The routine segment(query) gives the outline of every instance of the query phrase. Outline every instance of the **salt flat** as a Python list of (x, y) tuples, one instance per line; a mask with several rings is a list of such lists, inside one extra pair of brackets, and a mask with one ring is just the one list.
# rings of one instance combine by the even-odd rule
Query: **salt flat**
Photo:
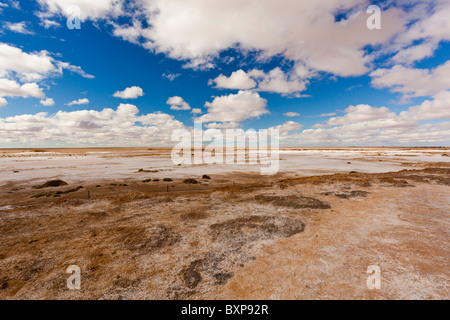
[[(234, 172), (258, 173), (262, 165), (238, 164), (185, 165), (177, 166), (173, 164), (170, 155), (171, 149), (154, 149), (132, 148), (130, 149), (79, 149), (49, 149), (44, 152), (35, 152), (28, 150), (0, 150), (0, 184), (12, 181), (47, 179), (62, 179), (74, 183), (92, 182), (96, 180), (132, 179), (137, 178), (136, 173), (139, 169), (152, 170), (159, 172), (149, 176), (160, 177), (179, 178), (193, 175), (214, 174), (226, 174)], [(324, 149), (292, 149), (281, 149), (279, 155), (280, 163), (278, 172), (308, 176), (320, 174), (345, 173), (352, 171), (371, 173), (397, 171), (414, 168), (428, 162), (450, 162), (449, 151), (442, 148), (358, 148)]]
[[(272, 176), (261, 176), (257, 165), (173, 165), (169, 155), (171, 149), (119, 148), (102, 149), (0, 150), (0, 292), (0, 299), (327, 299), (450, 299), (450, 165), (448, 148), (293, 148), (280, 150), (280, 172)], [(82, 290), (68, 290), (66, 268), (76, 264), (81, 270)], [(371, 290), (367, 287), (367, 267), (376, 265), (381, 269), (381, 289)]]

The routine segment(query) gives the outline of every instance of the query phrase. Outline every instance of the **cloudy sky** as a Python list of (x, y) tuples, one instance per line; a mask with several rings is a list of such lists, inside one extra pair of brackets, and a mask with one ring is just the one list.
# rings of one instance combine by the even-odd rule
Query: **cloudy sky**
[[(226, 128), (258, 129), (278, 127), (285, 146), (423, 146), (450, 145), (450, 0), (399, 0), (393, 1), (337, 0), (148, 0), (0, 0), (0, 147), (113, 146), (171, 146), (170, 135), (175, 129), (192, 127), (194, 121), (202, 121), (205, 128), (215, 129)], [(381, 9), (381, 29), (368, 29), (369, 5), (378, 5)], [(80, 18), (80, 29), (76, 28), (78, 14)]]

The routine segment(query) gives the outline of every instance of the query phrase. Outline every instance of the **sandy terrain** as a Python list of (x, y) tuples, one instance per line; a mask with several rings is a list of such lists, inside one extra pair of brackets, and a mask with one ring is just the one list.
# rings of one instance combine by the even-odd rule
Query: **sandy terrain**
[[(260, 176), (258, 166), (240, 165), (219, 165), (173, 166), (168, 149), (131, 148), (127, 149), (90, 149), (0, 150), (0, 299), (341, 299), (450, 299), (450, 150), (446, 148), (398, 148), (282, 149), (280, 171), (275, 176)], [(367, 267), (376, 264), (381, 268), (381, 289), (369, 290), (366, 285)], [(77, 264), (81, 269), (81, 290), (68, 290), (66, 268)], [(48, 181), (58, 179), (64, 181), (55, 187), (43, 185)], [(187, 178), (196, 179), (196, 184), (185, 183)]]

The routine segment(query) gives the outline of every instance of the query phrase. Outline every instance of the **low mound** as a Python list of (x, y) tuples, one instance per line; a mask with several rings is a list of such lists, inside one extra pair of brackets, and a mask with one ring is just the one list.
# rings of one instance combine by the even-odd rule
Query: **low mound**
[(36, 189), (40, 189), (50, 187), (56, 187), (68, 185), (69, 184), (64, 181), (60, 180), (50, 180), (41, 185), (34, 186), (33, 188)]

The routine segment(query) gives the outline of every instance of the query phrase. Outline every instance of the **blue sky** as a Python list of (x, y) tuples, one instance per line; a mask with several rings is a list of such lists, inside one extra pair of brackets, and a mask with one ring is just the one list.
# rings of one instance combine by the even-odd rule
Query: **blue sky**
[[(308, 1), (249, 1), (244, 5), (240, 2), (155, 0), (139, 1), (101, 0), (93, 4), (84, 0), (60, 0), (14, 1), (0, 0), (0, 147), (65, 146), (170, 146), (170, 134), (175, 128), (192, 128), (194, 119), (201, 119), (207, 128), (268, 128), (278, 126), (285, 145), (294, 146), (396, 145), (448, 145), (450, 140), (450, 62), (450, 30), (448, 1), (385, 1), (381, 2), (320, 0), (313, 4)], [(366, 22), (370, 15), (365, 10), (371, 3), (381, 6), (381, 29), (368, 30)], [(81, 29), (68, 29), (66, 23), (80, 12)], [(127, 95), (114, 94), (131, 87)], [(180, 102), (175, 107), (168, 104), (170, 100)]]

